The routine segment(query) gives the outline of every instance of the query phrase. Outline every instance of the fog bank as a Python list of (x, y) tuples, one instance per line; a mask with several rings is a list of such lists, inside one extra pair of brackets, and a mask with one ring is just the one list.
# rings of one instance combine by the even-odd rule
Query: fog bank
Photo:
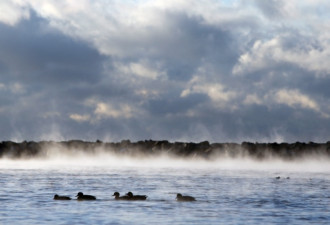
[(62, 142), (24, 142), (20, 143), (10, 142), (0, 142), (0, 169), (6, 169), (10, 168), (21, 169), (38, 169), (42, 168), (47, 169), (85, 169), (98, 167), (101, 168), (167, 168), (208, 169), (253, 170), (297, 171), (322, 172), (330, 172), (330, 143), (294, 143), (290, 144), (286, 143), (250, 143), (244, 142), (240, 144), (232, 143), (218, 143), (210, 144), (209, 142), (193, 143), (187, 143), (179, 142), (171, 143), (167, 141), (142, 141), (133, 143), (127, 140), (116, 143), (104, 143), (100, 141), (94, 142), (87, 142), (76, 140)]

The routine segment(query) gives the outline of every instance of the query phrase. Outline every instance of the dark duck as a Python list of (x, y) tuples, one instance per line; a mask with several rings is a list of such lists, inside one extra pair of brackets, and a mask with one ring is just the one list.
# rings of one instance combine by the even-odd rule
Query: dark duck
[(60, 196), (56, 194), (55, 194), (53, 199), (56, 200), (71, 200), (71, 198), (67, 196)]
[(129, 192), (126, 194), (129, 198), (129, 200), (146, 200), (147, 198), (147, 196), (145, 195), (133, 195), (133, 193), (131, 192)]
[(194, 197), (190, 196), (183, 196), (182, 194), (178, 193), (176, 199), (178, 201), (196, 201), (196, 199)]
[(113, 192), (115, 193), (111, 196), (115, 196), (115, 200), (130, 200), (130, 197), (128, 195), (122, 196), (121, 197), (119, 192)]
[(77, 197), (77, 200), (96, 200), (96, 197), (91, 195), (85, 195), (81, 192), (79, 192), (76, 197)]

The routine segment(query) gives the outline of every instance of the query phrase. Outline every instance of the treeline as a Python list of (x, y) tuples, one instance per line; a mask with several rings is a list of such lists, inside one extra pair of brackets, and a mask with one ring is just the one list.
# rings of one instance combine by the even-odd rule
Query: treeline
[(293, 143), (258, 143), (244, 142), (240, 144), (236, 143), (210, 143), (206, 141), (198, 143), (186, 142), (170, 142), (165, 140), (161, 141), (149, 140), (134, 142), (128, 140), (124, 140), (120, 142), (103, 142), (98, 140), (95, 142), (90, 142), (79, 140), (72, 140), (63, 142), (45, 141), (36, 142), (32, 141), (26, 141), (19, 143), (8, 141), (0, 142), (0, 158), (4, 157), (14, 159), (22, 158), (45, 157), (52, 151), (59, 149), (70, 152), (83, 152), (89, 154), (95, 154), (99, 152), (107, 152), (120, 155), (139, 156), (151, 156), (165, 154), (186, 158), (187, 157), (199, 157), (213, 160), (212, 159), (223, 156), (232, 157), (251, 157), (260, 160), (273, 157), (289, 160), (313, 156), (330, 158), (330, 142), (322, 143), (316, 143), (312, 142), (306, 143), (299, 142)]

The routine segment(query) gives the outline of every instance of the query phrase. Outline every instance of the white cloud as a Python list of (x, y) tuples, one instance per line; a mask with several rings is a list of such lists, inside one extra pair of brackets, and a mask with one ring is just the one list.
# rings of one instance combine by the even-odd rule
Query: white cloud
[(17, 94), (21, 94), (25, 93), (25, 87), (20, 83), (15, 83), (11, 85), (10, 84), (10, 89), (12, 93)]
[(262, 105), (263, 103), (263, 99), (261, 99), (256, 95), (258, 94), (248, 94), (243, 101), (243, 104), (250, 105), (254, 104), (258, 105)]
[(95, 114), (96, 115), (101, 118), (129, 118), (133, 117), (134, 114), (133, 109), (130, 105), (126, 104), (115, 104), (117, 105), (102, 103), (104, 102), (100, 102), (96, 104), (96, 108), (94, 112)]
[(0, 90), (6, 90), (7, 89), (5, 84), (1, 83), (0, 84)]
[(295, 38), (284, 35), (275, 37), (270, 40), (263, 41), (259, 40), (255, 42), (251, 49), (240, 56), (239, 62), (233, 69), (233, 74), (241, 74), (254, 72), (263, 69), (271, 68), (276, 66), (281, 63), (289, 63), (295, 65), (299, 67), (316, 73), (316, 75), (329, 74), (330, 72), (330, 65), (328, 62), (330, 58), (330, 44), (328, 41), (320, 40), (318, 48), (313, 47), (313, 42), (307, 43), (303, 43), (299, 44), (296, 48), (287, 48), (284, 43), (285, 39), (290, 39)]
[(280, 39), (276, 37), (268, 41), (264, 42), (260, 40), (255, 41), (255, 42), (250, 51), (243, 54), (239, 57), (239, 62), (233, 69), (233, 74), (239, 74), (252, 72), (268, 67), (268, 66), (282, 58), (282, 50), (279, 43)]
[(86, 100), (85, 104), (90, 107), (94, 107), (93, 116), (91, 116), (91, 120), (97, 120), (111, 118), (116, 118), (114, 119), (121, 118), (128, 119), (140, 115), (140, 111), (137, 107), (132, 105), (133, 104), (121, 103), (116, 101), (111, 103), (112, 102), (107, 102), (101, 101), (95, 98), (91, 98), (87, 100)]
[(30, 15), (29, 14), (29, 8), (28, 10), (26, 1), (22, 0), (13, 0), (9, 1), (7, 0), (3, 0), (5, 1), (0, 1), (0, 22), (13, 26), (17, 23), (22, 19), (28, 19)]
[(182, 91), (180, 96), (182, 97), (186, 97), (192, 94), (206, 94), (216, 105), (221, 107), (225, 107), (226, 103), (230, 101), (237, 96), (237, 92), (227, 90), (221, 83), (217, 82), (210, 82), (205, 80), (202, 75), (197, 75), (192, 78), (188, 84), (188, 87)]
[(330, 116), (326, 111), (321, 108), (320, 104), (316, 103), (318, 102), (306, 95), (301, 93), (299, 90), (289, 90), (283, 89), (276, 92), (275, 92), (273, 97), (276, 102), (280, 104), (284, 104), (289, 106), (293, 108), (299, 107), (301, 108), (310, 109), (318, 113), (324, 118), (330, 118)]
[(70, 119), (71, 119), (77, 122), (86, 122), (90, 120), (90, 115), (84, 114), (86, 115), (75, 114), (71, 114), (69, 115)]
[(320, 108), (316, 101), (315, 101), (306, 95), (305, 95), (301, 93), (297, 90), (289, 90), (283, 89), (276, 92), (275, 93), (274, 98), (277, 103), (283, 104), (287, 105), (291, 107), (299, 107), (304, 108), (311, 109), (315, 111), (320, 112)]
[(160, 77), (166, 78), (166, 73), (162, 71), (161, 70), (159, 65), (154, 65), (158, 67), (157, 68), (153, 68), (148, 62), (145, 62), (141, 61), (143, 62), (125, 63), (116, 63), (115, 66), (119, 73), (127, 75), (134, 75), (140, 77), (154, 80)]

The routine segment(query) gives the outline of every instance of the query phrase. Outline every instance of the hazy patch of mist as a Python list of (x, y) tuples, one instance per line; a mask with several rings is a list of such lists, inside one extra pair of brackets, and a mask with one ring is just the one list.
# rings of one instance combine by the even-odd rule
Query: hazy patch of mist
[(321, 157), (317, 155), (288, 161), (270, 156), (262, 160), (257, 160), (243, 154), (239, 154), (234, 156), (227, 153), (212, 156), (208, 159), (195, 156), (184, 158), (171, 155), (164, 153), (157, 155), (127, 155), (119, 153), (108, 152), (101, 148), (94, 149), (93, 151), (83, 151), (79, 149), (71, 148), (64, 148), (59, 145), (46, 148), (39, 157), (27, 159), (14, 159), (4, 158), (0, 159), (0, 169), (72, 169), (105, 168), (114, 168), (118, 169), (125, 168), (163, 168), (192, 169), (196, 170), (200, 169), (239, 170), (261, 170), (307, 172), (330, 172), (330, 162), (329, 158)]

